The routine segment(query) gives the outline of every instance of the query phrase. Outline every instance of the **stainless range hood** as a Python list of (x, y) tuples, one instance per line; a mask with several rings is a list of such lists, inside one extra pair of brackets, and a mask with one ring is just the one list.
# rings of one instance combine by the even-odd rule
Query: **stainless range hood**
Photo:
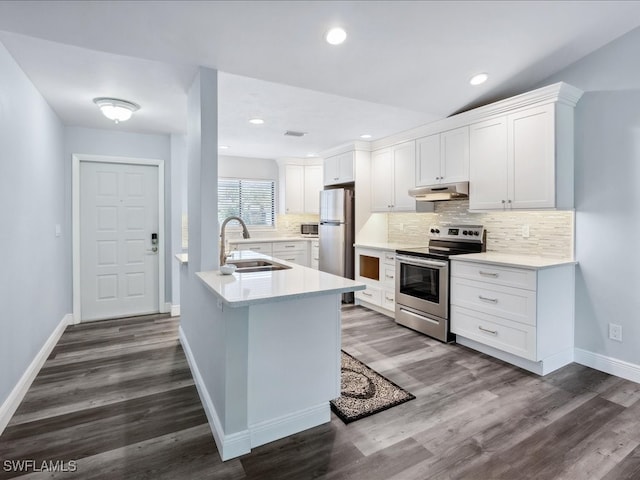
[(468, 198), (469, 186), (469, 182), (458, 182), (460, 183), (443, 184), (428, 186), (417, 187), (409, 190), (409, 195), (413, 197), (418, 201), (425, 201), (429, 202), (434, 201), (443, 201)]

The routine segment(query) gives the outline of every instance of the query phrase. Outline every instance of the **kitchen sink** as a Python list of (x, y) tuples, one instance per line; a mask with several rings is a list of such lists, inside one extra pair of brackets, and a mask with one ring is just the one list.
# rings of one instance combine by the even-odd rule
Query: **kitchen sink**
[(236, 272), (240, 273), (263, 272), (289, 269), (292, 268), (278, 263), (265, 260), (256, 259), (236, 260), (227, 261), (228, 264), (236, 265)]

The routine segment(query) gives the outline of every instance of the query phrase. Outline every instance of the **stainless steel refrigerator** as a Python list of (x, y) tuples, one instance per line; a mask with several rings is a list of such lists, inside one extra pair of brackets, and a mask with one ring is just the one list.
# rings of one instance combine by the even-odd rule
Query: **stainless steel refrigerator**
[[(319, 242), (319, 270), (347, 278), (354, 279), (354, 243), (355, 239), (354, 224), (354, 190), (347, 188), (337, 188), (320, 191)], [(343, 294), (343, 302), (353, 303), (353, 293)]]

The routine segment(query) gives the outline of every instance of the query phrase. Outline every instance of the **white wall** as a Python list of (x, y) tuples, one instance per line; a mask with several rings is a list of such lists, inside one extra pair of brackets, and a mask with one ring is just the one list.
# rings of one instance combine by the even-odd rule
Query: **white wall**
[[(576, 347), (590, 353), (586, 357), (611, 364), (607, 357), (631, 363), (640, 375), (640, 293), (640, 250), (637, 243), (640, 238), (640, 196), (638, 192), (640, 180), (640, 63), (637, 59), (640, 48), (640, 27), (581, 60), (543, 83), (548, 84), (563, 80), (586, 91), (576, 108), (575, 115), (576, 126), (575, 140), (576, 152), (575, 175), (576, 237), (576, 257), (579, 262), (576, 290)], [(608, 339), (608, 325), (609, 321), (623, 326), (623, 343)]]
[[(0, 405), (2, 405), (63, 317), (71, 312), (71, 273), (70, 236), (66, 212), (70, 210), (70, 203), (65, 196), (66, 174), (64, 159), (63, 127), (58, 118), (3, 46), (0, 44), (0, 207), (2, 226), (0, 230), (0, 251), (4, 252), (0, 271), (0, 304), (2, 311), (0, 322)], [(56, 224), (61, 225), (61, 236), (55, 237)]]
[(264, 179), (273, 180), (278, 182), (279, 171), (277, 162), (272, 159), (265, 159), (241, 157), (223, 156), (219, 156), (218, 161), (218, 173), (219, 177), (228, 178), (241, 178)]
[[(143, 134), (78, 127), (66, 127), (65, 132), (65, 170), (68, 183), (65, 188), (67, 200), (71, 206), (71, 154), (84, 154), (141, 158), (165, 160), (165, 242), (166, 247), (165, 258), (165, 301), (172, 302), (172, 268), (174, 261), (172, 245), (171, 225), (174, 220), (172, 216), (171, 194), (172, 190), (171, 159), (171, 140), (169, 135), (157, 134)], [(71, 224), (71, 212), (69, 207), (67, 220), (69, 227)]]

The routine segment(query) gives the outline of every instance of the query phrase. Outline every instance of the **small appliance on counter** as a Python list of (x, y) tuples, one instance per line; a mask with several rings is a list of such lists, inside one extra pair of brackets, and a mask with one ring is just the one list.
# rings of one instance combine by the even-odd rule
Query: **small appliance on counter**
[(486, 252), (486, 232), (481, 225), (452, 225), (443, 227), (434, 227), (430, 230), (432, 236), (427, 247), (401, 249), (396, 251), (396, 303), (395, 322), (445, 342), (455, 341), (455, 335), (450, 332), (449, 311), (449, 259), (452, 255)]
[(318, 237), (319, 228), (319, 224), (317, 223), (302, 223), (300, 226), (300, 233), (302, 236), (311, 237)]

